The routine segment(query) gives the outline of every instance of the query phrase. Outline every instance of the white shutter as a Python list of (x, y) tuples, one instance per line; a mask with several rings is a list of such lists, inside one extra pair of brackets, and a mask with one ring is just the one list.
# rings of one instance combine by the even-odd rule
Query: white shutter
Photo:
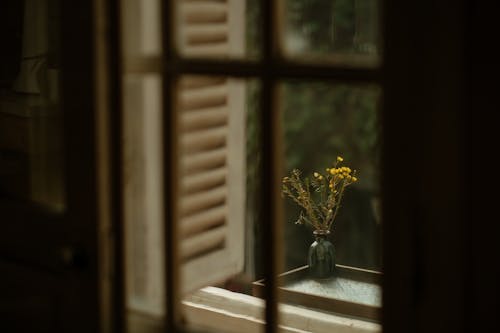
[[(182, 77), (178, 91), (179, 133), (180, 153), (179, 164), (179, 244), (183, 293), (221, 281), (241, 271), (244, 263), (244, 234), (246, 161), (245, 142), (245, 83), (234, 78)], [(124, 93), (125, 223), (127, 294), (127, 308), (135, 313), (144, 313), (155, 316), (164, 316), (164, 273), (164, 242), (161, 160), (161, 83), (159, 74), (128, 74), (124, 84)], [(179, 49), (184, 56), (214, 57), (241, 56), (244, 52), (244, 0), (194, 1), (178, 0)], [(142, 61), (159, 54), (160, 46), (158, 13), (159, 0), (124, 0), (124, 48), (126, 61), (136, 59)]]
[(216, 58), (243, 57), (245, 54), (245, 24), (246, 20), (245, 15), (246, 0), (201, 0), (197, 1), (189, 0), (178, 0), (178, 47), (182, 55), (187, 57), (204, 58)]
[[(244, 263), (244, 233), (246, 176), (245, 103), (245, 82), (237, 79), (193, 76), (183, 78), (180, 83), (180, 94), (178, 99), (180, 159), (179, 236), (182, 267), (181, 281), (183, 292), (187, 292), (222, 281), (241, 271)], [(244, 55), (245, 0), (211, 0), (197, 1), (181, 0), (178, 7), (178, 45), (182, 56), (207, 58), (211, 57), (224, 58)]]

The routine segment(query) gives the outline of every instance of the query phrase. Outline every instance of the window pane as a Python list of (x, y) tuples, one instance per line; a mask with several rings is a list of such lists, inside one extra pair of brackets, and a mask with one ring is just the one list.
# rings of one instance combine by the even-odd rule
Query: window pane
[[(252, 292), (252, 283), (262, 275), (262, 256), (257, 250), (262, 247), (262, 229), (258, 197), (260, 157), (257, 114), (259, 84), (253, 80), (245, 80), (223, 77), (186, 76), (179, 81), (177, 110), (179, 122), (178, 132), (179, 144), (179, 238), (182, 270), (181, 279), (186, 323), (190, 326), (202, 326), (216, 332), (242, 332), (242, 325), (249, 327), (244, 331), (255, 332), (262, 330), (264, 302), (249, 296)], [(227, 316), (224, 322), (214, 315), (221, 311), (240, 317), (252, 318), (252, 320), (235, 321)], [(207, 286), (218, 287), (200, 289)]]
[(373, 0), (284, 0), (283, 8), (284, 22), (282, 38), (285, 55), (299, 61), (315, 61), (332, 63), (349, 66), (376, 66), (380, 55), (378, 12), (379, 1)]
[(177, 44), (179, 53), (184, 57), (195, 58), (257, 58), (260, 53), (260, 10), (258, 1), (238, 0), (201, 0), (197, 1), (177, 0)]
[(57, 2), (51, 1), (27, 1), (25, 5), (11, 3), (10, 11), (1, 13), (0, 25), (9, 46), (2, 50), (2, 63), (0, 67), (0, 194), (37, 203), (54, 210), (61, 211), (64, 207), (63, 140), (62, 133), (63, 113), (60, 106), (60, 71), (61, 67), (60, 54), (60, 17)]
[[(289, 290), (280, 294), (284, 303), (306, 306), (316, 310), (364, 316), (372, 320), (377, 316), (381, 303), (380, 275), (381, 263), (380, 238), (381, 226), (379, 206), (380, 199), (379, 172), (380, 131), (377, 108), (380, 90), (375, 86), (358, 86), (317, 82), (287, 81), (281, 85), (281, 106), (283, 110), (283, 122), (285, 149), (285, 165), (284, 176), (289, 177), (283, 180), (285, 219), (283, 226), (285, 275), (281, 285)], [(337, 300), (364, 305), (353, 312), (345, 307), (339, 307)], [(314, 230), (329, 231), (328, 235), (313, 235)], [(371, 270), (361, 272), (359, 268)], [(311, 327), (303, 327), (305, 331)]]

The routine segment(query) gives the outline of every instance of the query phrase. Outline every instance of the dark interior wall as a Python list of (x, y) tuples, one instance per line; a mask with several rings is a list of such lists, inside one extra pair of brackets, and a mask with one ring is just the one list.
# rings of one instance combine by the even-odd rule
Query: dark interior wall
[(500, 225), (498, 216), (500, 184), (498, 174), (500, 167), (499, 158), (500, 94), (500, 54), (496, 45), (500, 31), (498, 15), (500, 5), (495, 1), (468, 1), (467, 6), (467, 37), (468, 44), (466, 56), (468, 60), (466, 71), (467, 86), (466, 103), (467, 107), (466, 122), (466, 130), (464, 148), (467, 152), (465, 186), (467, 190), (465, 238), (463, 243), (465, 267), (467, 276), (466, 302), (467, 328), (475, 332), (489, 332), (497, 323), (500, 306), (500, 268), (499, 245)]
[(12, 82), (18, 73), (22, 47), (22, 27), (24, 7), (24, 1), (16, 0), (3, 0), (0, 12), (0, 41), (1, 45), (0, 60), (0, 88), (9, 87)]
[(498, 39), (497, 13), (492, 2), (482, 1), (430, 1), (406, 2), (386, 0), (384, 4), (385, 29), (384, 106), (383, 187), (384, 195), (384, 332), (487, 332), (500, 308), (498, 280), (500, 281), (497, 239), (500, 229), (496, 216), (498, 179), (497, 145), (498, 121), (498, 54), (493, 49), (492, 42)]

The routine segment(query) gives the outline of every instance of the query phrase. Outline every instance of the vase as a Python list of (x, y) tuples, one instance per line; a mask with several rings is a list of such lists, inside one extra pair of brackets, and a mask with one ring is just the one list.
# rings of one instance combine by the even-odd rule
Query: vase
[(328, 230), (315, 230), (313, 233), (315, 237), (315, 241), (311, 245), (309, 249), (308, 258), (309, 272), (311, 277), (322, 279), (333, 277), (335, 270), (335, 250), (333, 244), (329, 241), (328, 237), (330, 233)]

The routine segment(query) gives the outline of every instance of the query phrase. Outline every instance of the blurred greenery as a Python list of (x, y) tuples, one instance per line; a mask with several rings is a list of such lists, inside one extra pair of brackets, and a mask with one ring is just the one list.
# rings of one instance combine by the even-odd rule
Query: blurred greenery
[(378, 25), (377, 0), (286, 0), (285, 10), (286, 16), (286, 33), (300, 39), (306, 43), (307, 52), (318, 53), (354, 53), (377, 54), (378, 32), (376, 28)]

